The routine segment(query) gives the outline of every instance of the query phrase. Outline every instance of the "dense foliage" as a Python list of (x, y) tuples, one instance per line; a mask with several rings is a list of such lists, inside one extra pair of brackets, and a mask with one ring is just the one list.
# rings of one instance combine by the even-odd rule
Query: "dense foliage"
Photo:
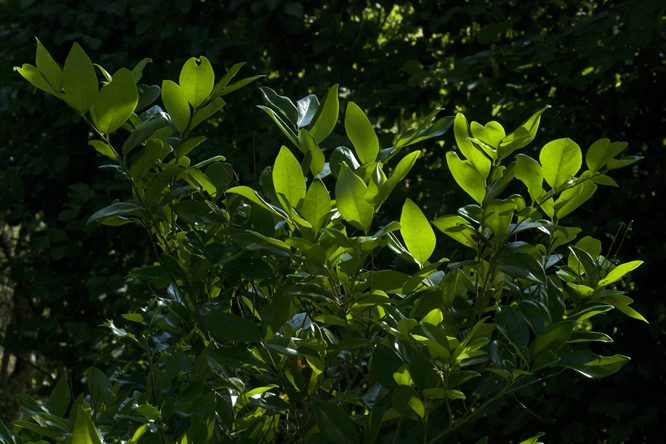
[[(253, 73), (268, 74), (264, 84), (292, 98), (314, 93), (321, 97), (337, 82), (345, 102), (352, 100), (368, 113), (382, 146), (391, 146), (404, 130), (424, 120), (431, 109), (445, 106), (483, 121), (497, 119), (514, 129), (534, 111), (549, 103), (548, 124), (539, 133), (536, 147), (551, 139), (570, 136), (586, 147), (598, 136), (627, 141), (648, 160), (615, 176), (624, 187), (610, 196), (601, 188), (589, 211), (583, 207), (568, 218), (603, 241), (604, 252), (622, 246), (619, 257), (639, 257), (656, 269), (663, 261), (663, 242), (658, 238), (663, 135), (654, 129), (663, 125), (665, 100), (658, 85), (663, 81), (663, 5), (658, 1), (552, 4), (535, 9), (530, 5), (480, 1), (456, 4), (387, 4), (381, 8), (361, 2), (343, 2), (325, 6), (307, 2), (176, 2), (170, 7), (162, 2), (81, 2), (74, 8), (60, 2), (2, 2), (3, 32), (2, 111), (8, 113), (3, 133), (2, 209), (3, 345), (2, 391), (6, 394), (41, 388), (47, 394), (59, 376), (68, 371), (75, 393), (81, 393), (85, 369), (94, 364), (111, 375), (118, 366), (136, 357), (137, 348), (110, 339), (100, 323), (147, 303), (150, 298), (145, 286), (123, 278), (126, 271), (153, 261), (145, 234), (126, 225), (120, 230), (102, 230), (84, 219), (113, 200), (127, 198), (120, 181), (105, 170), (98, 171), (93, 150), (72, 150), (89, 140), (76, 118), (20, 83), (10, 67), (30, 59), (35, 35), (42, 35), (57, 60), (64, 61), (74, 38), (107, 67), (133, 66), (148, 53), (157, 63), (146, 66), (147, 79), (177, 79), (187, 56), (202, 53), (217, 67), (229, 61), (248, 60)], [(662, 377), (663, 356), (644, 343), (662, 344), (664, 311), (657, 288), (641, 268), (626, 285), (638, 290), (637, 304), (653, 325), (628, 324), (613, 315), (596, 323), (610, 335), (617, 324), (616, 345), (596, 348), (610, 354), (620, 351), (638, 359), (616, 375), (604, 393), (566, 373), (537, 391), (534, 385), (517, 393), (527, 410), (510, 398), (509, 405), (496, 403), (483, 423), (506, 436), (524, 436), (523, 430), (544, 430), (556, 442), (641, 440), (650, 435), (647, 425), (655, 421), (658, 403), (652, 386)], [(264, 166), (273, 164), (282, 136), (245, 103), (258, 104), (261, 96), (247, 88), (237, 91), (232, 114), (222, 110), (225, 122), (196, 128), (210, 140), (193, 154), (200, 161), (222, 152), (230, 161), (243, 184), (259, 184)], [(454, 182), (442, 169), (446, 150), (430, 144), (405, 180), (384, 203), (376, 218), (381, 223), (400, 213), (407, 195), (432, 219), (465, 205), (464, 195), (452, 193)], [(454, 241), (438, 238), (436, 255), (450, 257)], [(327, 139), (332, 147), (349, 144), (342, 131), (336, 130)], [(12, 395), (3, 399), (8, 419), (16, 412)], [(634, 230), (614, 235), (622, 223), (633, 221)], [(399, 270), (411, 273), (405, 262), (398, 262)]]

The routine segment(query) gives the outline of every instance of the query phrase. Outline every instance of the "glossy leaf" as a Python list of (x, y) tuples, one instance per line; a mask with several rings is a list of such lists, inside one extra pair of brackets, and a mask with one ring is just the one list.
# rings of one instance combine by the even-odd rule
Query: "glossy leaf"
[(588, 350), (580, 350), (569, 353), (561, 358), (559, 365), (575, 370), (587, 377), (596, 379), (606, 377), (615, 373), (631, 360), (628, 356), (616, 355), (608, 357), (598, 355)]
[(569, 181), (577, 174), (581, 167), (582, 163), (582, 153), (580, 148), (576, 143), (569, 139), (564, 138), (551, 141), (544, 146), (541, 151), (539, 156), (543, 174), (545, 180), (552, 189), (556, 190)]
[(277, 112), (292, 125), (292, 130), (297, 127), (298, 115), (298, 110), (292, 101), (287, 97), (279, 95), (275, 91), (268, 87), (259, 87), (264, 99), (273, 110)]
[(212, 92), (215, 84), (215, 75), (210, 61), (205, 57), (201, 56), (199, 59), (192, 57), (186, 61), (180, 73), (179, 80), (180, 87), (183, 94), (194, 109), (200, 107)]
[(455, 152), (446, 152), (446, 158), (448, 167), (458, 185), (478, 203), (481, 204), (485, 197), (485, 182), (484, 178), (469, 160), (461, 160)]
[(431, 222), (432, 224), (445, 234), (464, 245), (475, 250), (477, 247), (478, 240), (476, 237), (474, 229), (467, 226), (468, 222), (467, 220), (459, 216), (451, 215), (445, 215)]
[(612, 159), (621, 153), (629, 144), (625, 142), (617, 142), (611, 143), (609, 139), (604, 138), (596, 141), (591, 145), (586, 154), (586, 164), (589, 170), (593, 172), (599, 171)]
[(75, 421), (71, 442), (73, 444), (102, 444), (102, 441), (90, 417), (83, 406), (78, 406)]
[(65, 62), (63, 74), (63, 86), (65, 94), (64, 100), (81, 114), (86, 114), (95, 101), (98, 93), (98, 82), (94, 67), (90, 59), (78, 43), (74, 43), (70, 52)]
[(542, 193), (543, 175), (541, 165), (533, 159), (523, 154), (516, 155), (516, 164), (514, 168), (515, 177), (527, 186), (530, 199), (534, 202), (536, 202)]
[(414, 389), (406, 385), (399, 385), (394, 391), (391, 401), (394, 408), (404, 417), (411, 420), (419, 420), (424, 418), (425, 414), (425, 406)]
[(363, 198), (367, 188), (362, 179), (352, 172), (347, 165), (343, 163), (340, 170), (340, 174), (336, 186), (336, 200), (338, 209), (346, 221), (355, 227), (365, 232), (370, 228), (374, 213), (374, 207)]
[(97, 95), (94, 103), (90, 111), (95, 125), (99, 130), (108, 135), (118, 129), (127, 121), (134, 111), (138, 103), (138, 91), (131, 72), (125, 68), (120, 68), (113, 76), (113, 81), (102, 88)]
[(436, 120), (432, 125), (429, 125), (430, 121), (444, 108), (440, 108), (433, 111), (425, 118), (417, 128), (411, 128), (403, 133), (396, 144), (396, 149), (406, 146), (412, 145), (424, 140), (444, 134), (454, 123), (455, 118), (451, 116)]
[[(469, 128), (467, 121), (463, 115), (460, 113), (456, 115), (454, 123), (454, 132), (456, 143), (460, 151), (467, 160), (468, 164), (474, 168), (483, 183), (490, 173), (491, 160), (472, 143)], [(452, 172), (457, 182), (469, 194), (471, 193), (461, 184), (456, 177), (456, 173)], [(447, 153), (447, 162), (449, 165), (449, 169), (451, 169), (450, 153)], [(451, 153), (453, 156), (458, 157), (456, 153)]]
[(518, 251), (504, 254), (500, 256), (498, 263), (499, 268), (505, 273), (513, 277), (525, 279), (542, 284), (546, 285), (546, 275), (542, 265), (529, 254)]
[(250, 322), (246, 319), (231, 313), (212, 312), (203, 317), (204, 323), (219, 340), (237, 342), (247, 342), (251, 343), (260, 342), (262, 338), (258, 329)]
[(632, 271), (641, 265), (644, 261), (631, 261), (617, 266), (610, 271), (607, 276), (600, 280), (598, 284), (602, 286), (611, 284), (620, 279), (628, 273)]
[(274, 164), (273, 173), (273, 183), (278, 197), (283, 194), (287, 198), (290, 204), (295, 208), (299, 208), (304, 200), (306, 193), (306, 186), (302, 171), (300, 164), (288, 148), (282, 146)]
[(322, 181), (317, 179), (318, 180), (313, 181), (306, 194), (301, 207), (301, 212), (304, 218), (315, 227), (320, 226), (321, 220), (331, 212), (331, 202), (329, 194), (325, 186)]
[(166, 79), (162, 84), (161, 94), (165, 107), (171, 118), (176, 128), (182, 135), (186, 130), (190, 120), (190, 108), (188, 100), (181, 89), (181, 87), (174, 82)]
[(338, 84), (334, 84), (329, 90), (324, 100), (319, 106), (315, 114), (307, 128), (310, 133), (315, 139), (317, 143), (320, 143), (330, 135), (334, 128), (337, 122), (339, 114)]
[(581, 184), (569, 189), (565, 190), (555, 202), (554, 206), (558, 220), (568, 215), (588, 200), (595, 193), (597, 186), (594, 182), (587, 180)]
[(344, 123), (346, 132), (354, 147), (361, 164), (372, 162), (376, 160), (379, 149), (379, 142), (373, 127), (365, 113), (353, 102), (349, 102), (346, 110)]
[(407, 198), (403, 206), (400, 221), (401, 227), (401, 234), (410, 253), (422, 267), (434, 251), (436, 244), (436, 240), (434, 232), (430, 224), (425, 216), (418, 206), (410, 199)]
[(541, 114), (551, 106), (547, 105), (536, 112), (519, 127), (513, 132), (506, 136), (500, 143), (498, 151), (500, 159), (506, 158), (508, 156), (514, 151), (522, 148), (529, 144), (535, 137), (540, 123)]
[(522, 315), (515, 308), (508, 306), (505, 307), (499, 307), (496, 312), (496, 318), (495, 318), (497, 329), (505, 338), (518, 347), (528, 347), (530, 339), (529, 327)]

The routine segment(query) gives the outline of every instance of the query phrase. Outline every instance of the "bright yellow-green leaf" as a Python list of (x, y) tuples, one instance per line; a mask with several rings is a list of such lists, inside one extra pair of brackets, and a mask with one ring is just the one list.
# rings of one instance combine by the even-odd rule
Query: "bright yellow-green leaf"
[(324, 216), (326, 216), (331, 210), (331, 203), (328, 191), (322, 181), (317, 179), (318, 180), (313, 181), (306, 194), (301, 208), (301, 212), (303, 216), (313, 227), (317, 227)]
[(523, 154), (516, 155), (516, 164), (514, 167), (514, 171), (515, 177), (525, 184), (528, 188), (528, 192), (532, 201), (537, 201), (541, 194), (543, 182), (543, 175), (541, 165), (535, 160)]
[(374, 213), (374, 207), (365, 200), (364, 195), (367, 188), (363, 180), (353, 173), (344, 162), (340, 167), (340, 172), (336, 186), (336, 200), (338, 209), (345, 220), (353, 226), (366, 232), (370, 227)]
[(82, 114), (86, 113), (94, 103), (98, 93), (98, 82), (94, 67), (89, 57), (77, 43), (74, 44), (65, 62), (63, 77), (63, 86), (65, 94), (64, 99), (71, 106)]
[[(300, 207), (306, 194), (306, 188), (305, 179), (299, 162), (287, 147), (282, 146), (274, 164), (273, 173), (273, 182), (275, 191), (281, 201), (281, 194), (286, 197), (291, 205), (296, 209)], [(286, 208), (283, 202), (283, 208)]]
[(207, 58), (202, 56), (198, 59), (193, 57), (187, 60), (182, 69), (179, 78), (180, 87), (184, 95), (193, 108), (197, 108), (206, 100), (213, 90), (215, 83), (215, 75), (211, 64)]
[(337, 122), (339, 114), (338, 85), (334, 84), (329, 90), (324, 100), (320, 105), (308, 128), (309, 131), (318, 143), (321, 143), (333, 130)]
[[(454, 134), (457, 145), (460, 151), (476, 170), (484, 181), (490, 173), (491, 161), (486, 155), (476, 148), (470, 139), (471, 137), (468, 124), (463, 114), (460, 113), (456, 115), (454, 123)], [(447, 161), (448, 159), (448, 152), (447, 154)]]
[(127, 121), (134, 111), (138, 103), (138, 91), (131, 72), (125, 68), (120, 68), (113, 76), (113, 80), (101, 89), (97, 95), (95, 102), (90, 110), (95, 126), (105, 134), (110, 134), (119, 128)]
[(433, 230), (428, 220), (418, 206), (411, 199), (406, 199), (402, 209), (400, 223), (402, 227), (400, 231), (409, 252), (421, 266), (428, 260), (434, 251), (436, 244), (436, 238)]
[(540, 153), (540, 160), (545, 181), (554, 189), (558, 189), (576, 176), (582, 165), (582, 153), (580, 147), (570, 139), (564, 138), (551, 141), (544, 146)]
[(432, 224), (445, 234), (466, 246), (476, 250), (478, 241), (475, 236), (473, 229), (466, 227), (468, 221), (460, 216), (450, 215), (446, 215), (433, 221)]
[(455, 152), (446, 152), (446, 158), (449, 169), (458, 185), (478, 203), (481, 204), (485, 197), (485, 180), (472, 163), (468, 160), (462, 161)]
[(346, 110), (344, 123), (346, 132), (356, 151), (357, 156), (362, 164), (375, 161), (379, 150), (379, 142), (376, 134), (368, 118), (362, 110), (353, 102), (349, 102)]
[(180, 87), (174, 82), (166, 79), (162, 84), (161, 94), (165, 107), (177, 129), (182, 134), (186, 131), (190, 118), (190, 107), (187, 99)]
[(71, 443), (74, 444), (102, 444), (102, 441), (90, 417), (86, 411), (82, 406), (79, 406), (77, 411)]
[(60, 95), (63, 85), (63, 73), (60, 67), (51, 56), (50, 54), (38, 39), (37, 39), (36, 67), (42, 75), (46, 82), (50, 86), (50, 90), (46, 91), (58, 96)]
[(643, 261), (636, 260), (638, 261), (633, 261), (622, 264), (619, 265), (609, 272), (607, 276), (599, 281), (599, 286), (608, 285), (618, 280), (631, 271), (635, 269), (641, 265)]

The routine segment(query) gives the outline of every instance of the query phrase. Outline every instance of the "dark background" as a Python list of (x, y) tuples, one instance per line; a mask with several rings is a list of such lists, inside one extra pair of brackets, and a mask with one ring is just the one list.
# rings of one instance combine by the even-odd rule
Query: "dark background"
[[(263, 84), (295, 100), (312, 93), (322, 98), (332, 84), (340, 83), (343, 108), (350, 99), (366, 110), (378, 129), (384, 147), (435, 108), (444, 107), (443, 116), (459, 111), (479, 123), (497, 119), (509, 132), (547, 103), (553, 107), (544, 114), (534, 150), (553, 138), (570, 137), (584, 149), (601, 137), (629, 142), (628, 154), (645, 156), (644, 161), (613, 174), (620, 189), (601, 188), (590, 202), (565, 221), (596, 237), (623, 262), (638, 259), (646, 262), (627, 281), (636, 309), (650, 321), (648, 325), (612, 312), (594, 328), (611, 334), (616, 342), (598, 348), (598, 353), (631, 355), (633, 361), (609, 379), (594, 382), (570, 371), (505, 399), (470, 426), (488, 433), (492, 442), (513, 442), (542, 430), (549, 443), (664, 443), (664, 431), (658, 422), (664, 392), (666, 311), (662, 287), (666, 248), (663, 199), (666, 132), (666, 6), (662, 0), (520, 2), (495, 0), (397, 2), (256, 0), (213, 1), (175, 0), (111, 1), (0, 0), (0, 269), (0, 418), (6, 422), (16, 419), (15, 394), (23, 392), (39, 396), (62, 374), (68, 373), (75, 388), (88, 365), (109, 369), (122, 365), (135, 351), (111, 339), (100, 324), (147, 300), (146, 287), (124, 279), (130, 269), (151, 261), (145, 233), (86, 224), (87, 216), (128, 192), (110, 170), (97, 168), (104, 160), (88, 145), (86, 127), (57, 100), (31, 88), (11, 67), (34, 62), (36, 35), (57, 61), (64, 61), (73, 42), (78, 42), (94, 61), (112, 72), (151, 57), (141, 82), (159, 84), (164, 79), (177, 80), (180, 68), (189, 57), (205, 55), (220, 74), (237, 62), (247, 62), (240, 77), (261, 74), (268, 76), (231, 96), (219, 119), (223, 123), (197, 129), (209, 138), (207, 153), (225, 154), (245, 185), (254, 183), (265, 164), (270, 163), (285, 140), (265, 114), (254, 106), (262, 103), (257, 87)], [(416, 148), (425, 153), (409, 176), (409, 194), (431, 219), (462, 206), (442, 157), (453, 144), (452, 133)], [(385, 211), (398, 214), (388, 201)], [(397, 193), (394, 206), (405, 199)], [(456, 439), (465, 443), (465, 430)], [(620, 229), (631, 222), (631, 232)]]

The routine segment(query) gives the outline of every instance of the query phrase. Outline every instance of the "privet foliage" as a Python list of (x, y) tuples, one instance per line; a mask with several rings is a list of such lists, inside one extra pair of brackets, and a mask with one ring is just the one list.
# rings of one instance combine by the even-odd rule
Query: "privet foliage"
[[(606, 334), (593, 331), (591, 318), (615, 308), (636, 319), (645, 319), (630, 307), (632, 300), (614, 285), (642, 262), (615, 263), (601, 254), (601, 242), (561, 223), (563, 218), (590, 199), (599, 185), (618, 186), (606, 173), (639, 160), (637, 156), (619, 157), (628, 144), (600, 139), (585, 152), (569, 138), (545, 143), (536, 160), (520, 152), (535, 139), (544, 107), (508, 135), (499, 122), (469, 123), (462, 114), (437, 119), (436, 109), (420, 125), (401, 134), (392, 147), (382, 147), (364, 110), (347, 102), (343, 123), (350, 146), (327, 147), (326, 141), (338, 122), (340, 108), (337, 84), (320, 100), (313, 94), (295, 102), (263, 86), (264, 110), (287, 137), (272, 166), (262, 172), (260, 189), (235, 183), (234, 167), (221, 155), (193, 164), (188, 155), (206, 140), (191, 133), (226, 104), (223, 97), (259, 77), (232, 82), (243, 64), (234, 65), (220, 80), (206, 57), (188, 59), (177, 82), (166, 80), (160, 86), (139, 83), (148, 60), (110, 75), (75, 43), (62, 69), (38, 40), (36, 67), (26, 64), (16, 70), (32, 84), (66, 103), (88, 124), (97, 137), (89, 143), (131, 184), (131, 195), (93, 214), (88, 222), (114, 226), (137, 224), (149, 233), (156, 257), (154, 264), (130, 272), (153, 286), (155, 297), (149, 305), (106, 323), (121, 340), (132, 342), (144, 350), (143, 360), (128, 363), (111, 377), (92, 367), (87, 374), (88, 392), (73, 399), (65, 376), (61, 378), (45, 406), (22, 394), (17, 400), (28, 419), (14, 422), (12, 431), (0, 423), (0, 443), (23, 443), (68, 440), (77, 443), (126, 442), (298, 442), (339, 444), (385, 442), (397, 435), (403, 422), (421, 423), (423, 443), (437, 443), (492, 402), (559, 368), (572, 369), (592, 378), (602, 378), (619, 370), (630, 358), (621, 355), (598, 356), (588, 343), (612, 341)], [(418, 161), (419, 153), (404, 148), (446, 133), (452, 127), (458, 150), (446, 153), (446, 163), (457, 184), (472, 200), (455, 214), (432, 219), (408, 197), (399, 215), (382, 215), (390, 221), (380, 226), (375, 221), (383, 204)], [(452, 237), (473, 259), (456, 261), (434, 255), (440, 236)], [(411, 265), (411, 275), (386, 265), (399, 260)]]

